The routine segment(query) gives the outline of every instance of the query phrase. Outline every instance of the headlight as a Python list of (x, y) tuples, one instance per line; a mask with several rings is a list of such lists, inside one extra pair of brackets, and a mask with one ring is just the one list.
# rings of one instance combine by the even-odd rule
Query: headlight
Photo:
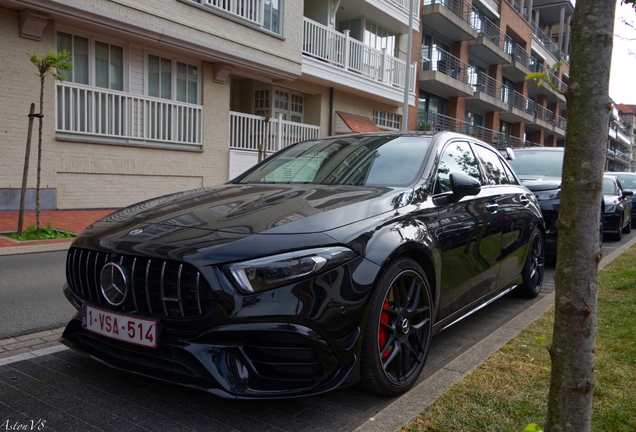
[(607, 205), (605, 208), (605, 213), (614, 213), (616, 209), (616, 205)]
[(551, 190), (534, 192), (536, 197), (538, 198), (536, 199), (540, 201), (551, 200), (555, 200), (560, 199), (561, 189), (554, 189), (556, 190)]
[(224, 267), (232, 276), (241, 291), (248, 294), (259, 292), (285, 285), (291, 281), (334, 268), (354, 258), (357, 254), (348, 248), (342, 247), (324, 247), (281, 254), (233, 264)]

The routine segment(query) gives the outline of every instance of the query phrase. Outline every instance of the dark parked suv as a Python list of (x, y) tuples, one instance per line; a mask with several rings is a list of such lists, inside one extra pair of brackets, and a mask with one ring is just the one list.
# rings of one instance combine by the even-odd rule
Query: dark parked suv
[(533, 192), (537, 198), (544, 217), (546, 229), (546, 256), (556, 257), (556, 250), (557, 234), (555, 225), (558, 215), (560, 203), (564, 148), (544, 147), (514, 149), (515, 158), (509, 162), (513, 167), (525, 186)]

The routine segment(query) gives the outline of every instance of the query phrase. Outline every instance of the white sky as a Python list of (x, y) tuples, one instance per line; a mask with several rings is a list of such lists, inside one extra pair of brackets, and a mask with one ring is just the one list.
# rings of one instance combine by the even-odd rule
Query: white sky
[[(624, 18), (636, 27), (636, 10), (629, 6), (621, 5), (619, 0), (616, 12), (616, 19), (615, 23), (614, 34), (630, 38), (635, 40), (630, 41), (624, 40), (617, 36), (614, 37), (614, 44), (613, 48), (609, 92), (610, 96), (615, 103), (636, 104), (636, 30), (632, 29), (620, 21), (620, 17)], [(629, 54), (628, 49), (632, 50), (634, 54)]]

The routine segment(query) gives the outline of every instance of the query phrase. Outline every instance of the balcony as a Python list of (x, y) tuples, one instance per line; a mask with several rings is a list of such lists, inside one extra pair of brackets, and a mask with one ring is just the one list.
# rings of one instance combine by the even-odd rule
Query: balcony
[(420, 89), (447, 98), (452, 97), (469, 96), (473, 96), (473, 89), (469, 83), (469, 65), (458, 58), (443, 50), (435, 48), (430, 59), (423, 57), (419, 77)]
[(505, 73), (508, 76), (514, 81), (519, 82), (524, 81), (526, 76), (532, 72), (530, 67), (531, 61), (531, 55), (519, 45), (510, 39), (504, 48), (511, 56), (510, 64), (504, 65)]
[(473, 40), (477, 38), (478, 32), (471, 25), (471, 21), (473, 13), (471, 5), (461, 0), (424, 0), (424, 5), (422, 8), (422, 23), (427, 27), (439, 33), (443, 34), (452, 41)]
[(527, 8), (522, 8), (521, 3), (516, 0), (506, 0), (507, 3), (521, 16), (524, 20), (529, 21), (529, 17), (528, 15)]
[(498, 148), (507, 147), (511, 147), (515, 148), (532, 146), (536, 145), (528, 141), (522, 139), (510, 136), (506, 137), (504, 133), (496, 131), (455, 119), (455, 118), (433, 112), (420, 112), (418, 115), (418, 130), (427, 131), (451, 131), (461, 133), (475, 137)]
[(320, 128), (317, 126), (286, 121), (281, 118), (271, 118), (267, 120), (262, 116), (248, 114), (231, 111), (229, 115), (229, 141), (228, 146), (230, 150), (229, 179), (234, 178), (257, 163), (259, 159), (259, 150), (263, 149), (263, 158), (275, 152), (299, 141), (320, 137)]
[(566, 61), (565, 55), (559, 48), (552, 40), (552, 39), (541, 30), (538, 24), (533, 21), (530, 21), (530, 24), (533, 30), (533, 39), (543, 46), (557, 61), (562, 60)]
[(192, 1), (211, 7), (212, 9), (217, 10), (259, 26), (263, 25), (264, 10), (265, 2), (261, 0), (194, 0)]
[(99, 88), (79, 84), (56, 82), (56, 136), (61, 139), (116, 143), (135, 145), (150, 145), (163, 147), (200, 150), (202, 143), (203, 106)]
[(565, 102), (566, 100), (564, 93), (566, 93), (568, 86), (555, 75), (552, 71), (535, 60), (537, 59), (530, 58), (530, 71), (537, 73), (542, 73), (547, 74), (551, 82), (559, 92), (544, 82), (542, 86), (528, 86), (535, 94), (547, 96), (550, 102)]
[(466, 97), (466, 107), (487, 111), (508, 111), (509, 90), (501, 83), (486, 74), (482, 72), (478, 75), (475, 83), (473, 86), (475, 90), (473, 96)]
[(535, 122), (534, 121), (535, 102), (515, 91), (514, 90), (510, 96), (510, 98), (507, 111), (500, 113), (500, 119), (512, 123), (524, 122), (529, 123)]
[(553, 127), (555, 123), (555, 113), (539, 105), (535, 105), (535, 112), (536, 112), (534, 124), (538, 126), (542, 129), (548, 131), (552, 132), (554, 130)]
[(555, 117), (554, 130), (557, 136), (561, 138), (565, 138), (567, 123), (566, 119), (561, 116), (555, 113)]
[[(347, 29), (343, 34), (305, 17), (304, 22), (303, 56), (303, 73), (313, 77), (313, 81), (330, 86), (338, 83), (352, 91), (357, 91), (362, 95), (374, 95), (394, 103), (402, 103), (404, 99), (403, 93), (405, 85), (406, 71), (407, 66), (405, 61), (368, 46), (355, 39), (351, 38)], [(414, 63), (411, 67), (409, 89), (414, 101), (414, 95), (417, 69)]]
[(293, 122), (275, 118), (271, 118), (266, 121), (263, 116), (254, 115), (236, 112), (231, 111), (229, 122), (230, 126), (229, 141), (229, 148), (233, 149), (257, 152), (261, 146), (267, 154), (271, 154), (294, 143), (304, 140), (318, 138), (320, 134), (320, 130), (319, 126)]
[(494, 24), (491, 20), (484, 16), (480, 16), (477, 10), (473, 9), (471, 25), (478, 33), (478, 37), (474, 40), (469, 40), (469, 50), (471, 54), (483, 60), (489, 64), (506, 64), (511, 62), (511, 55), (505, 51), (506, 46), (511, 43), (512, 39), (503, 33), (499, 27)]

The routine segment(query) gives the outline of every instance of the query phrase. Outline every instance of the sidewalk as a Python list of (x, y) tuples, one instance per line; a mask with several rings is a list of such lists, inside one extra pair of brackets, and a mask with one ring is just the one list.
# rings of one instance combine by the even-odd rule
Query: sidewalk
[[(102, 209), (98, 210), (67, 210), (45, 211), (41, 211), (41, 225), (46, 226), (50, 221), (53, 228), (62, 229), (74, 234), (77, 234), (93, 222), (114, 211), (114, 209)], [(68, 247), (73, 239), (65, 239), (21, 242), (0, 234), (0, 255), (19, 254), (43, 251), (60, 250)], [(0, 233), (6, 233), (17, 231), (18, 211), (0, 211)], [(34, 210), (25, 212), (23, 230), (36, 222), (36, 218)]]

